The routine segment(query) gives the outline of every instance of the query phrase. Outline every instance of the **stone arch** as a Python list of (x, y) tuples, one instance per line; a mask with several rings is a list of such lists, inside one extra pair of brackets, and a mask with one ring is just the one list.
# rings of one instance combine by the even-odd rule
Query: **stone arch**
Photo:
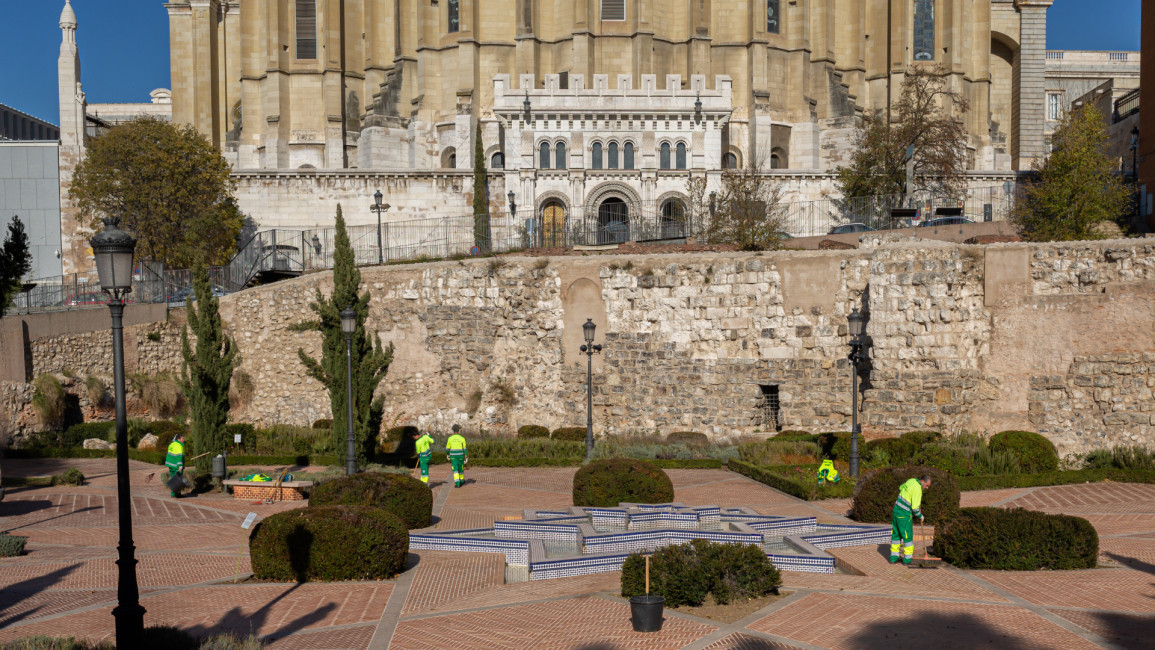
[[(740, 169), (742, 166), (742, 161), (743, 159), (742, 152), (737, 146), (729, 146), (723, 153), (723, 169)], [(733, 156), (733, 167), (727, 167), (727, 156)]]
[(657, 211), (656, 232), (647, 234), (651, 237), (669, 239), (687, 236), (690, 214), (690, 200), (684, 193), (676, 191), (668, 191), (659, 196), (656, 203)]
[[(564, 289), (562, 297), (563, 325), (561, 340), (564, 363), (578, 363), (585, 364), (584, 354), (579, 351), (584, 342), (582, 326), (587, 319), (592, 319), (597, 328), (595, 332), (595, 344), (604, 344), (609, 327), (606, 306), (602, 295), (597, 266), (588, 270), (588, 276), (575, 279)], [(593, 363), (595, 371), (605, 355), (594, 355)]]
[(609, 181), (596, 186), (587, 196), (584, 208), (587, 220), (592, 220), (596, 223), (598, 206), (605, 200), (612, 197), (621, 198), (628, 206), (632, 220), (641, 216), (641, 198), (635, 189), (625, 183), (614, 181)]
[(489, 169), (496, 169), (493, 164), (495, 154), (501, 154), (503, 162), (504, 164), (504, 152), (499, 142), (487, 147), (484, 154), (484, 158), (487, 162)]
[(441, 154), (441, 168), (446, 169), (451, 169), (456, 168), (456, 148), (451, 146), (444, 149)]

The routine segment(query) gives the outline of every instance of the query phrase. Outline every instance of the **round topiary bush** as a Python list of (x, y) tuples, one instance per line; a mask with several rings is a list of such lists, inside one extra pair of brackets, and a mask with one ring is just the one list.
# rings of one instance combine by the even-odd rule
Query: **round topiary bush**
[(667, 435), (666, 442), (670, 444), (678, 444), (697, 445), (704, 446), (709, 444), (709, 440), (705, 433), (691, 431), (675, 431)]
[(899, 438), (890, 437), (869, 441), (864, 445), (861, 455), (866, 458), (870, 458), (877, 452), (884, 451), (890, 464), (895, 465), (907, 464), (914, 456), (918, 452), (919, 446), (910, 440)]
[(921, 466), (886, 468), (865, 473), (858, 481), (852, 507), (852, 518), (860, 522), (879, 523), (889, 523), (901, 484), (912, 478), (928, 474), (932, 477), (932, 486), (924, 493), (921, 508), (928, 524), (944, 521), (956, 515), (959, 509), (960, 491), (956, 480), (949, 474), (938, 469)]
[[(835, 460), (848, 460), (850, 456), (851, 438), (851, 432), (827, 432), (819, 435), (817, 440), (823, 457)], [(858, 444), (863, 445), (863, 440), (860, 436)]]
[[(760, 597), (775, 592), (781, 584), (781, 574), (761, 548), (751, 544), (730, 544), (714, 543), (704, 540), (695, 540), (685, 544), (664, 547), (653, 554), (650, 565), (650, 594), (664, 596), (666, 606), (701, 605), (708, 594), (713, 594), (715, 602), (726, 605), (729, 601)], [(621, 593), (624, 598), (645, 594), (645, 560), (641, 552), (628, 557), (622, 566)]]
[(1050, 440), (1037, 433), (1022, 431), (1004, 431), (992, 436), (989, 442), (990, 452), (995, 453), (1008, 451), (1014, 454), (1019, 459), (1021, 471), (1028, 473), (1036, 473), (1058, 471), (1058, 455), (1056, 449)]
[(87, 480), (80, 469), (75, 468), (69, 468), (60, 474), (52, 476), (52, 485), (60, 485), (83, 486)]
[(548, 438), (550, 434), (549, 428), (538, 425), (523, 425), (518, 429), (517, 436), (520, 439)]
[(934, 431), (911, 431), (901, 435), (900, 438), (909, 441), (917, 446), (923, 445), (940, 440), (942, 436), (940, 432)]
[(256, 525), (250, 536), (251, 563), (254, 575), (258, 579), (296, 582), (389, 579), (404, 569), (409, 547), (409, 536), (404, 523), (395, 515), (382, 509), (362, 506), (310, 506), (271, 515)]
[(674, 492), (670, 478), (661, 468), (649, 463), (633, 459), (605, 459), (592, 462), (579, 469), (575, 474), (573, 482), (573, 504), (580, 507), (615, 507), (622, 502), (654, 504), (673, 502)]
[(586, 427), (562, 427), (554, 430), (549, 438), (554, 440), (571, 441), (584, 441), (586, 438)]
[(1094, 568), (1097, 564), (1099, 541), (1096, 529), (1084, 518), (1057, 514), (1049, 514), (1023, 509), (978, 507), (961, 509), (955, 517), (935, 528), (934, 551), (946, 561), (960, 567), (975, 569), (1021, 570)]
[(432, 513), (432, 493), (427, 485), (407, 474), (372, 472), (364, 472), (324, 482), (312, 489), (309, 502), (311, 506), (366, 506), (382, 508), (397, 515), (409, 529), (423, 528), (431, 525)]

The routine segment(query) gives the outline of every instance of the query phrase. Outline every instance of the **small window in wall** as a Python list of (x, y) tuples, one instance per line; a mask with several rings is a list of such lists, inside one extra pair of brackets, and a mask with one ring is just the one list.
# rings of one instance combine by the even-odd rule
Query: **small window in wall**
[(737, 169), (737, 156), (733, 153), (726, 153), (723, 158), (723, 169)]
[(771, 169), (782, 169), (782, 164), (780, 156), (777, 154), (772, 154), (771, 157), (771, 166), (770, 164)]
[(602, 169), (602, 143), (594, 143), (592, 147), (592, 169), (597, 170)]
[(615, 142), (611, 142), (608, 147), (608, 169), (618, 169), (618, 144)]
[(670, 147), (669, 143), (662, 143), (660, 150), (660, 169), (666, 170), (670, 169)]
[(780, 34), (780, 27), (779, 0), (767, 0), (767, 32), (775, 34)]
[(620, 21), (625, 20), (625, 0), (601, 0), (601, 20), (606, 21)]
[(557, 169), (567, 169), (566, 158), (566, 146), (564, 142), (558, 142), (556, 146), (555, 167)]
[(540, 145), (540, 156), (539, 167), (542, 169), (550, 169), (550, 150), (549, 143), (543, 141)]
[(676, 169), (687, 169), (686, 151), (686, 147), (685, 143), (679, 142), (676, 148)]
[(296, 0), (295, 15), (296, 59), (313, 60), (317, 58), (317, 23), (316, 0)]
[(1063, 116), (1062, 103), (1062, 92), (1047, 93), (1047, 119), (1051, 121), (1056, 121), (1061, 120)]
[(764, 431), (780, 431), (782, 427), (781, 420), (779, 393), (779, 386), (775, 385), (760, 385), (761, 398), (759, 404), (759, 418), (761, 426)]
[(459, 0), (447, 0), (448, 18), (448, 33), (455, 33), (459, 31)]
[(502, 152), (497, 152), (492, 155), (491, 162), (491, 169), (504, 169), (504, 156)]
[(624, 146), (624, 169), (630, 170), (634, 169), (634, 144), (628, 141)]
[(935, 0), (914, 0), (913, 33), (913, 60), (918, 61), (934, 61), (935, 29)]

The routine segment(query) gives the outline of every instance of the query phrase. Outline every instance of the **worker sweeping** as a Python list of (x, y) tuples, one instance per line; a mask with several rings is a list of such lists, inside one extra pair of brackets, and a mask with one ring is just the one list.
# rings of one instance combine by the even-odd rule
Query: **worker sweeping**
[(453, 425), (453, 433), (447, 440), (446, 447), (449, 460), (452, 466), (455, 487), (461, 487), (464, 481), (464, 467), (468, 460), (468, 453), (465, 439), (460, 433), (460, 425)]
[(840, 481), (839, 473), (834, 465), (833, 461), (829, 459), (824, 459), (818, 470), (818, 484), (820, 485), (827, 481), (834, 483)]
[(913, 555), (913, 519), (916, 517), (924, 521), (924, 516), (920, 509), (923, 493), (931, 486), (932, 480), (929, 475), (924, 475), (917, 479), (911, 478), (900, 486), (899, 493), (892, 514), (892, 536), (890, 550), (890, 563), (894, 564), (898, 561), (900, 544), (904, 547), (902, 560), (905, 565), (911, 564)]
[[(177, 433), (168, 447), (165, 462), (165, 464), (168, 469), (170, 476), (181, 476), (183, 480), (184, 458), (184, 433)], [(180, 498), (179, 492), (170, 489), (170, 495), (174, 498)]]
[(418, 454), (418, 463), (420, 467), (420, 480), (424, 483), (428, 484), (429, 480), (429, 465), (432, 454), (431, 447), (435, 440), (427, 434), (421, 434), (417, 431), (412, 434), (415, 441), (415, 447)]

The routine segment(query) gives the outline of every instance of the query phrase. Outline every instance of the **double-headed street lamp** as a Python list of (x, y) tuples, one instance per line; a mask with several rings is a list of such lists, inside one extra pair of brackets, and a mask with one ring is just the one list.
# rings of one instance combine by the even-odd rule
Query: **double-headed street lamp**
[(852, 380), (852, 422), (849, 472), (852, 477), (857, 477), (859, 473), (859, 439), (861, 435), (861, 430), (858, 421), (858, 377), (866, 357), (863, 351), (865, 346), (864, 334), (866, 319), (865, 315), (855, 309), (848, 317), (848, 331), (851, 338), (850, 343), (851, 350), (848, 358), (851, 364)]
[(131, 292), (136, 239), (118, 228), (119, 218), (104, 218), (105, 228), (89, 240), (93, 250), (101, 289), (110, 297), (109, 306), (112, 324), (114, 377), (117, 485), (119, 529), (118, 558), (118, 604), (113, 610), (117, 646), (125, 648), (139, 647), (143, 626), (144, 607), (140, 605), (132, 534), (131, 507), (131, 495), (128, 470), (128, 451), (123, 352), (123, 330), (124, 296)]
[(355, 332), (357, 315), (351, 305), (340, 312), (341, 324), (341, 330), (345, 337), (347, 356), (347, 448), (346, 471), (348, 477), (356, 473), (356, 459), (355, 452), (353, 394), (352, 361), (352, 337)]
[(586, 439), (586, 451), (585, 462), (592, 460), (593, 450), (592, 396), (592, 354), (602, 352), (602, 345), (593, 345), (596, 327), (591, 318), (582, 325), (585, 342), (580, 351), (587, 354), (587, 416)]
[(384, 264), (383, 253), (382, 229), (381, 220), (381, 216), (382, 212), (387, 211), (391, 206), (387, 203), (382, 205), (383, 194), (379, 189), (374, 194), (375, 204), (370, 208), (377, 213), (377, 240), (379, 256), (379, 264)]

